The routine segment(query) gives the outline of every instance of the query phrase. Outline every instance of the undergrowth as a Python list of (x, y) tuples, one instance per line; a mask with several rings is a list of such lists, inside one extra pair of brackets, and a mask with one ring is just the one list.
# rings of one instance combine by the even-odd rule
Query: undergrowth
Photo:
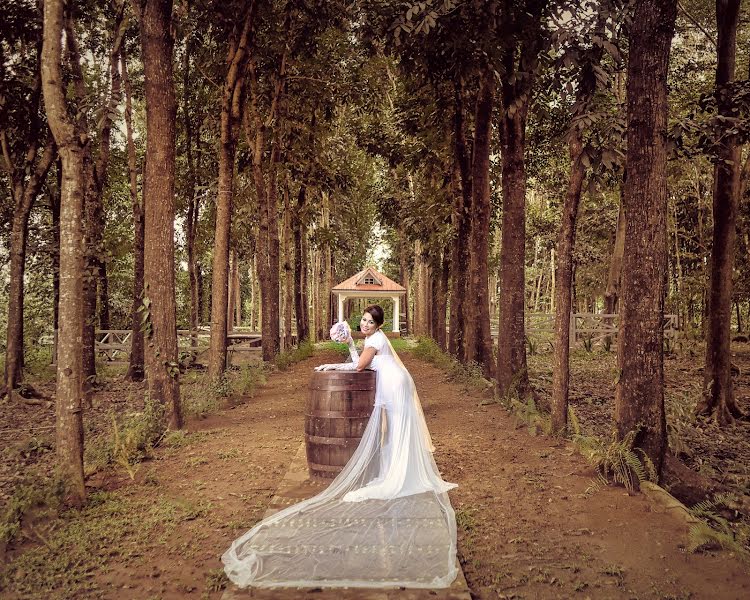
[(24, 516), (33, 510), (38, 509), (49, 511), (55, 511), (59, 508), (63, 494), (63, 487), (60, 481), (55, 478), (45, 478), (41, 473), (34, 476), (30, 475), (26, 480), (16, 485), (14, 492), (10, 499), (0, 520), (0, 545), (5, 545), (15, 540), (20, 535)]
[(473, 388), (482, 392), (486, 392), (492, 389), (495, 384), (484, 377), (481, 366), (474, 362), (464, 365), (450, 355), (442, 351), (435, 341), (428, 337), (420, 337), (411, 351), (414, 356), (433, 364), (447, 373), (449, 380)]
[(716, 548), (720, 548), (735, 553), (745, 564), (750, 563), (750, 534), (746, 527), (732, 528), (728, 519), (720, 513), (723, 509), (727, 509), (737, 500), (733, 494), (718, 494), (714, 498), (705, 500), (688, 509), (691, 515), (699, 520), (690, 527), (688, 538), (688, 550), (694, 552)]
[(305, 340), (297, 346), (279, 353), (274, 362), (278, 369), (282, 371), (285, 371), (294, 364), (306, 359), (312, 356), (314, 352), (314, 344), (308, 340)]
[(59, 519), (46, 524), (41, 524), (29, 533), (29, 537), (43, 542), (26, 550), (12, 560), (0, 574), (0, 590), (22, 597), (67, 598), (92, 596), (103, 591), (92, 575), (107, 570), (109, 566), (116, 563), (128, 565), (139, 561), (144, 548), (150, 546), (166, 546), (169, 533), (181, 522), (205, 517), (210, 512), (210, 504), (195, 504), (165, 497), (136, 499), (110, 492), (95, 492), (90, 495), (87, 506), (79, 511), (73, 510), (62, 513)]

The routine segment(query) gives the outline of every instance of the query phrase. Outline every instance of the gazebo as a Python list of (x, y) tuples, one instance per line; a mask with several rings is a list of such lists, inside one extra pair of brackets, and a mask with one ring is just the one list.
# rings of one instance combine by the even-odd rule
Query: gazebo
[(354, 298), (374, 298), (385, 297), (393, 300), (393, 324), (392, 331), (396, 333), (400, 332), (400, 299), (407, 293), (405, 288), (379, 272), (373, 267), (369, 266), (332, 288), (332, 292), (338, 299), (338, 321), (344, 321), (344, 304), (347, 299)]

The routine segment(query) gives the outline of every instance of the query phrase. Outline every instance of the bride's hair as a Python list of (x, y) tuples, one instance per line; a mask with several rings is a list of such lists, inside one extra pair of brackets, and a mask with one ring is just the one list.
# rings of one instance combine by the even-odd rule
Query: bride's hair
[(384, 321), (384, 311), (380, 305), (375, 304), (369, 306), (363, 311), (370, 314), (375, 322), (379, 327), (383, 325)]

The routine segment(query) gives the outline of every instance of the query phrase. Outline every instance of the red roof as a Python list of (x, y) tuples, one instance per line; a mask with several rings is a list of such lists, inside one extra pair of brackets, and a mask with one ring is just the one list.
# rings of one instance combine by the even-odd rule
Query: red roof
[[(368, 267), (342, 282), (332, 288), (332, 292), (341, 291), (377, 291), (400, 292), (406, 292), (405, 288), (379, 272), (373, 267)], [(363, 280), (369, 275), (378, 283), (363, 283)]]

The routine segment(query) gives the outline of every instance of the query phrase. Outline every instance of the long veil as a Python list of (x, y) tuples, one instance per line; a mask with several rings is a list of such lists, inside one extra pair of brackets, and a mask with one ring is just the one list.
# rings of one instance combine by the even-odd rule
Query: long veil
[[(398, 586), (418, 588), (448, 588), (457, 575), (455, 515), (446, 491), (455, 485), (442, 480), (432, 454), (434, 450), (413, 380), (407, 375), (406, 383), (392, 388), (394, 409), (374, 410), (354, 455), (328, 488), (311, 498), (289, 507), (263, 520), (235, 541), (222, 557), (228, 577), (240, 587), (356, 587), (381, 588)], [(408, 373), (388, 340), (388, 346), (400, 368)]]

